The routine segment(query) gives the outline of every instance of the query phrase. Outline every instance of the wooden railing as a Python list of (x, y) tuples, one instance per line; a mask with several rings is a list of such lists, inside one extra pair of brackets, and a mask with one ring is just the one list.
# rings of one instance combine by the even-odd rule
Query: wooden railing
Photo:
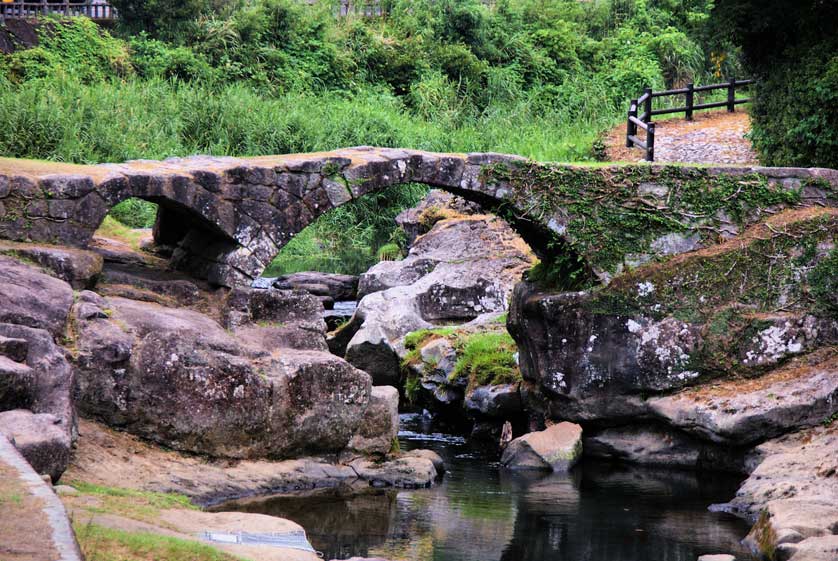
[(117, 12), (109, 3), (88, 0), (76, 3), (67, 1), (61, 2), (0, 2), (0, 22), (9, 19), (21, 19), (32, 18), (44, 15), (54, 14), (68, 16), (85, 16), (94, 20), (116, 20)]
[[(729, 82), (695, 87), (691, 82), (684, 88), (654, 92), (651, 88), (645, 88), (643, 95), (630, 101), (627, 123), (626, 144), (628, 148), (637, 147), (645, 150), (645, 161), (654, 161), (655, 131), (656, 125), (652, 120), (652, 116), (677, 113), (685, 113), (686, 120), (692, 120), (694, 111), (726, 107), (728, 112), (734, 112), (735, 106), (750, 102), (750, 98), (736, 98), (736, 89), (752, 84), (754, 80), (736, 80), (732, 77)], [(694, 103), (696, 93), (716, 91), (714, 90), (727, 90), (727, 99), (723, 101), (697, 104)], [(662, 97), (685, 95), (685, 106), (653, 109), (653, 99)], [(646, 131), (645, 140), (638, 137), (638, 129)], [(642, 105), (643, 113), (637, 113)]]

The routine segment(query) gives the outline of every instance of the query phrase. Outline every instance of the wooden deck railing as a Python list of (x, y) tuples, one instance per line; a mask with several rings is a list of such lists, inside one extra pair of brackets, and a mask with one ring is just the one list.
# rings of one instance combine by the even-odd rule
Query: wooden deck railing
[[(686, 120), (692, 120), (694, 111), (726, 107), (728, 112), (734, 112), (735, 106), (749, 102), (750, 98), (736, 98), (736, 89), (752, 84), (754, 80), (736, 80), (732, 77), (728, 82), (695, 87), (692, 83), (683, 88), (655, 92), (650, 88), (645, 88), (643, 95), (636, 99), (631, 99), (628, 113), (626, 137), (626, 144), (627, 148), (638, 147), (645, 151), (645, 160), (654, 162), (655, 129), (656, 125), (652, 120), (652, 116), (677, 113), (685, 113)], [(723, 101), (698, 104), (694, 103), (695, 93), (719, 90), (727, 89), (727, 99)], [(662, 97), (685, 95), (685, 106), (653, 109), (653, 99)], [(645, 140), (640, 139), (638, 135), (638, 128), (646, 132)], [(642, 105), (643, 113), (637, 113)]]
[(67, 1), (61, 2), (0, 2), (0, 22), (9, 19), (21, 19), (32, 18), (44, 15), (54, 14), (68, 16), (85, 16), (91, 19), (100, 21), (113, 20), (117, 19), (117, 12), (110, 4), (88, 0), (76, 3)]

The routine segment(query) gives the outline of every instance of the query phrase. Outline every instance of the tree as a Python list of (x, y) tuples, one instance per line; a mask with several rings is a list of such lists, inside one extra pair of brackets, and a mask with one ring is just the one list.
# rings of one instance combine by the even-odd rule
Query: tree
[(764, 164), (775, 165), (820, 166), (838, 168), (838, 33), (838, 2), (830, 0), (719, 0), (713, 12), (713, 21), (717, 34), (724, 36), (742, 47), (745, 66), (757, 81), (752, 109), (753, 132), (752, 138)]

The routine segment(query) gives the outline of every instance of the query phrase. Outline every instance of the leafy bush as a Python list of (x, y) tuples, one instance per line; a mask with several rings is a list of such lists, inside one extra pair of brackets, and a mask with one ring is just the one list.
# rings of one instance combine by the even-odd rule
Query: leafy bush
[(214, 70), (205, 58), (187, 47), (173, 47), (159, 40), (151, 39), (144, 33), (130, 39), (131, 62), (139, 76), (146, 78), (154, 78), (175, 79), (185, 81), (212, 81), (214, 74)]
[(747, 70), (757, 81), (751, 109), (753, 130), (752, 138), (762, 163), (769, 165), (783, 165), (838, 167), (838, 41), (838, 10), (825, 8), (821, 0), (718, 0), (712, 14), (714, 33), (727, 41), (735, 41), (741, 46)]
[(751, 137), (763, 164), (776, 166), (791, 165), (838, 168), (838, 53), (827, 43), (816, 47), (796, 50), (784, 60), (773, 65), (770, 73), (761, 76), (751, 110), (754, 127)]
[(127, 46), (123, 41), (116, 39), (87, 18), (74, 18), (66, 21), (52, 20), (38, 28), (39, 46), (32, 49), (17, 51), (8, 57), (7, 68), (13, 81), (20, 81), (51, 77), (57, 75), (65, 74), (73, 77), (84, 83), (90, 83), (108, 79), (128, 77), (133, 73)]
[(113, 207), (109, 213), (109, 215), (121, 223), (130, 228), (151, 228), (155, 223), (157, 212), (157, 205), (140, 199), (132, 198), (120, 203)]

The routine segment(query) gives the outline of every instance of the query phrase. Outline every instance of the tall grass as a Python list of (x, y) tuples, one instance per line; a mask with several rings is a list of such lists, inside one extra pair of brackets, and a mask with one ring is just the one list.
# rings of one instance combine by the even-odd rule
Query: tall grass
[(361, 144), (443, 151), (502, 151), (543, 160), (565, 161), (590, 159), (590, 144), (597, 132), (615, 120), (612, 111), (600, 108), (600, 114), (585, 106), (585, 98), (548, 112), (535, 106), (536, 94), (495, 106), (477, 115), (466, 114), (445, 123), (427, 119), (410, 112), (400, 99), (389, 93), (366, 88), (352, 95), (329, 92), (288, 93), (275, 98), (264, 98), (245, 85), (217, 87), (160, 80), (109, 82), (87, 85), (64, 76), (27, 81), (15, 86), (0, 83), (0, 104), (7, 109), (0, 113), (0, 154), (11, 157), (32, 158), (82, 163), (118, 162), (138, 158), (159, 159), (200, 153), (239, 156), (290, 153), (325, 150)]

